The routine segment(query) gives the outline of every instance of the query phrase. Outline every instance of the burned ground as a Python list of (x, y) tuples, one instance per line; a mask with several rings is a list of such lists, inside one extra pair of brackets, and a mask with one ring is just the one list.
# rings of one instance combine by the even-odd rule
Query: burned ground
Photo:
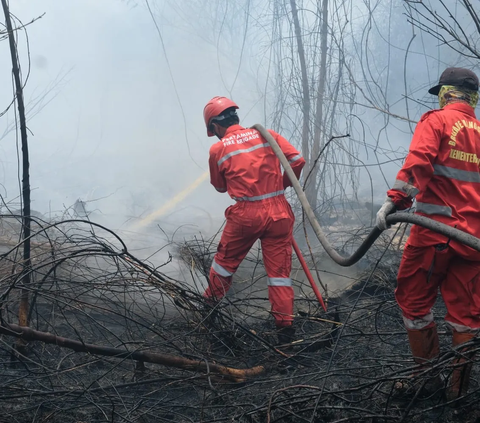
[[(0, 422), (220, 422), (225, 421), (252, 422), (421, 422), (480, 422), (478, 366), (474, 367), (470, 393), (457, 407), (446, 405), (442, 390), (426, 398), (419, 395), (396, 395), (393, 384), (409, 376), (414, 368), (401, 318), (394, 300), (394, 281), (401, 250), (385, 241), (372, 250), (364, 270), (350, 288), (330, 295), (328, 314), (323, 311), (302, 278), (295, 279), (297, 297), (295, 322), (298, 339), (291, 348), (275, 347), (276, 337), (263, 284), (263, 267), (254, 254), (249, 264), (256, 270), (238, 274), (235, 292), (213, 309), (203, 302), (199, 290), (184, 281), (171, 279), (161, 272), (162, 268), (137, 259), (113, 233), (85, 222), (63, 222), (51, 226), (43, 237), (37, 236), (33, 252), (32, 279), (28, 286), (22, 285), (22, 268), (17, 254), (22, 244), (4, 243), (1, 267), (2, 313), (0, 403)], [(172, 247), (173, 260), (183, 260), (192, 280), (204, 278), (215, 248), (213, 240), (194, 239)], [(17, 340), (23, 333), (11, 325), (17, 323), (18, 299), (23, 289), (28, 291), (31, 304), (29, 327), (39, 331), (24, 345)], [(448, 332), (440, 324), (441, 354), (433, 369), (447, 377), (453, 353)], [(166, 355), (201, 364), (183, 368), (141, 360), (134, 353)], [(216, 365), (237, 369), (257, 369), (257, 374), (233, 378), (219, 372)], [(64, 347), (63, 337), (79, 342), (80, 347), (91, 345), (101, 347), (96, 353), (75, 351)], [(53, 344), (32, 339), (46, 333), (59, 336)], [(440, 298), (434, 309), (440, 323), (445, 308)], [(109, 356), (103, 354), (108, 348), (117, 353)]]

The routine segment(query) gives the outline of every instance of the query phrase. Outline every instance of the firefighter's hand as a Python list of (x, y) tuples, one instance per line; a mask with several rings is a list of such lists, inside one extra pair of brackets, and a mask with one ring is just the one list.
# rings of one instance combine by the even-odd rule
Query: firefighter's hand
[(384, 203), (380, 209), (377, 213), (376, 218), (376, 227), (383, 231), (390, 227), (387, 223), (386, 221), (386, 217), (390, 214), (395, 211), (395, 205), (390, 197), (387, 197)]

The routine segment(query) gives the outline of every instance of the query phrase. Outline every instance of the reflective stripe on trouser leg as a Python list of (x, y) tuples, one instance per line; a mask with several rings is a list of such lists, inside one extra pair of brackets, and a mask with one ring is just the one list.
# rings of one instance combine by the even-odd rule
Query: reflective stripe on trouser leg
[(432, 327), (434, 324), (434, 320), (433, 315), (430, 311), (430, 313), (420, 318), (414, 319), (408, 319), (407, 317), (403, 316), (403, 320), (405, 327), (409, 330), (418, 330), (425, 329), (428, 327)]
[(280, 277), (268, 277), (267, 281), (268, 286), (292, 286), (292, 283), (291, 278), (287, 277), (288, 278)]
[(273, 316), (275, 320), (275, 326), (280, 327), (288, 326), (292, 325), (293, 319), (294, 292), (292, 286), (288, 286), (268, 285), (269, 299)]
[(222, 299), (226, 294), (230, 288), (232, 283), (232, 276), (222, 276), (227, 273), (222, 271), (223, 275), (220, 274), (215, 270), (213, 265), (211, 266), (209, 277), (209, 285), (205, 292), (203, 296), (206, 298), (218, 300)]
[(218, 264), (214, 257), (211, 268), (219, 275), (223, 277), (229, 277), (233, 275), (233, 273), (229, 271), (222, 266)]
[(452, 330), (459, 333), (480, 333), (480, 328), (472, 328), (472, 327), (456, 323), (445, 320), (445, 324)]

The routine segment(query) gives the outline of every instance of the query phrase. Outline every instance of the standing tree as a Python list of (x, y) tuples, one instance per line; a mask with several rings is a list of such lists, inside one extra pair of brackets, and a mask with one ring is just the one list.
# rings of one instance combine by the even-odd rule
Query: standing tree
[[(12, 70), (15, 86), (15, 99), (17, 103), (22, 151), (22, 199), (23, 205), (22, 218), (23, 258), (22, 281), (23, 287), (19, 307), (18, 320), (20, 326), (28, 326), (29, 302), (29, 295), (28, 286), (30, 282), (31, 262), (31, 252), (30, 243), (31, 227), (30, 194), (29, 165), (29, 157), (26, 120), (23, 91), (23, 84), (21, 78), (20, 65), (15, 37), (15, 33), (12, 24), (11, 17), (7, 0), (1, 0), (5, 18), (5, 24), (8, 34), (12, 65)], [(20, 339), (16, 346), (20, 349), (25, 345)]]
[[(310, 93), (309, 80), (305, 55), (302, 33), (297, 10), (296, 0), (290, 0), (291, 10), (296, 40), (298, 57), (301, 71), (301, 82), (302, 90), (301, 103), (302, 125), (301, 144), (303, 156), (305, 157), (306, 163), (304, 173), (308, 175), (311, 169), (310, 152), (310, 112), (311, 108)], [(307, 197), (312, 205), (313, 209), (315, 209), (314, 205), (311, 203), (312, 199), (309, 194)], [(311, 184), (315, 189), (315, 184)]]

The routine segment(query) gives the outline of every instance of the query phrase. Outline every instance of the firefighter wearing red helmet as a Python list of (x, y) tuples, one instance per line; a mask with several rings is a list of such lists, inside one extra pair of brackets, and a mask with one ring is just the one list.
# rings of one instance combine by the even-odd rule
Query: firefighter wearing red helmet
[[(261, 242), (264, 263), (268, 278), (268, 291), (272, 312), (278, 332), (278, 339), (281, 344), (291, 342), (294, 336), (293, 319), (293, 306), (294, 294), (290, 277), (294, 218), (291, 208), (284, 195), (284, 189), (291, 185), (289, 178), (281, 172), (280, 162), (268, 143), (257, 130), (245, 128), (239, 125), (239, 119), (236, 111), (239, 107), (231, 100), (224, 97), (215, 97), (204, 107), (204, 117), (208, 136), (217, 136), (220, 140), (211, 146), (209, 154), (209, 164), (211, 183), (219, 193), (227, 192), (236, 203), (225, 210), (226, 224), (210, 270), (209, 285), (203, 296), (215, 303), (225, 296), (231, 285), (233, 274), (258, 238)], [(297, 177), (299, 177), (305, 161), (298, 151), (284, 138), (274, 131), (268, 130), (276, 140), (289, 161)]]
[[(401, 210), (411, 207), (412, 199), (416, 198), (416, 213), (480, 237), (480, 121), (476, 119), (474, 110), (478, 100), (479, 79), (471, 70), (460, 68), (447, 68), (440, 77), (438, 84), (430, 89), (429, 93), (438, 96), (440, 108), (425, 113), (416, 127), (406, 160), (398, 174), (393, 188), (387, 192), (387, 199), (377, 215), (377, 225), (381, 230), (386, 228), (386, 216), (396, 209)], [(439, 288), (447, 309), (445, 321), (453, 334), (453, 347), (473, 340), (480, 330), (480, 253), (423, 227), (413, 226), (404, 251), (397, 278), (396, 299), (402, 311), (412, 353), (416, 362), (425, 369), (432, 360), (439, 355), (439, 341), (432, 311)], [(454, 360), (446, 397), (453, 400), (467, 393), (473, 355), (460, 347), (463, 356)], [(432, 389), (439, 386), (438, 380), (432, 379), (429, 383)]]

